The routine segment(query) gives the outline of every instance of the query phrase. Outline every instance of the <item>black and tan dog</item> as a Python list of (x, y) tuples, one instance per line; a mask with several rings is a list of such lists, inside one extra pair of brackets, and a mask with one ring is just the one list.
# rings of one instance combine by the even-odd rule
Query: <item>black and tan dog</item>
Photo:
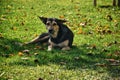
[(63, 50), (70, 50), (70, 49), (72, 46), (74, 36), (72, 31), (64, 24), (62, 23), (66, 22), (66, 20), (62, 20), (54, 18), (51, 18), (39, 17), (42, 22), (46, 25), (46, 29), (49, 31), (46, 33), (42, 33), (41, 35), (34, 39), (30, 42), (28, 43), (39, 43), (37, 42), (41, 43), (48, 42), (48, 51), (50, 51), (53, 49), (51, 48), (57, 47), (61, 48)]

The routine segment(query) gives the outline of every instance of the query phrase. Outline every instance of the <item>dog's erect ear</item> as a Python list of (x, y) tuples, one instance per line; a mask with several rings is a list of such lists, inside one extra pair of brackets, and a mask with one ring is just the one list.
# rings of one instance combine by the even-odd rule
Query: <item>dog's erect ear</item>
[(56, 19), (57, 22), (62, 23), (68, 22), (65, 20)]
[(45, 17), (39, 17), (41, 21), (45, 24), (46, 24), (47, 20), (47, 18)]

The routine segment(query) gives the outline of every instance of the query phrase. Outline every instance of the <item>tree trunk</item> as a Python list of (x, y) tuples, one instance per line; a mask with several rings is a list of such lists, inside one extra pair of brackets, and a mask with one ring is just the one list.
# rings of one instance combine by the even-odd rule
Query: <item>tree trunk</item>
[(97, 6), (97, 0), (94, 0), (94, 6)]
[(118, 0), (118, 5), (120, 8), (120, 0)]
[(116, 6), (116, 0), (113, 0), (113, 6)]

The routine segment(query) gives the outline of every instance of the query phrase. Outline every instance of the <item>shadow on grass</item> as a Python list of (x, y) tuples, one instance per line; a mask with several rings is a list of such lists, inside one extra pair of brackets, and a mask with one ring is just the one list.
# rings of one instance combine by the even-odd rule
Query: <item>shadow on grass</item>
[[(90, 53), (91, 49), (87, 49), (88, 45), (84, 44), (80, 46), (73, 46), (73, 48), (69, 51), (54, 50), (50, 52), (49, 52), (45, 50), (35, 49), (37, 50), (33, 49), (33, 45), (26, 46), (22, 47), (24, 46), (21, 47), (18, 43), (22, 43), (17, 39), (12, 40), (6, 39), (2, 38), (4, 39), (0, 39), (0, 40), (2, 44), (0, 44), (0, 52), (1, 50), (0, 54), (4, 54), (15, 53), (19, 51), (21, 51), (27, 48), (28, 46), (28, 49), (31, 49), (30, 55), (27, 55), (28, 58), (29, 56), (29, 59), (27, 60), (22, 60), (18, 58), (18, 60), (10, 62), (9, 65), (18, 65), (29, 66), (44, 65), (57, 64), (55, 65), (65, 66), (65, 69), (71, 70), (72, 69), (90, 69), (95, 70), (101, 73), (101, 72), (105, 73), (103, 72), (108, 71), (109, 74), (113, 77), (119, 77), (120, 71), (120, 67), (118, 66), (108, 66), (100, 65), (102, 66), (97, 66), (96, 63), (104, 64), (108, 63), (104, 60), (107, 58), (105, 53), (101, 53), (99, 49), (92, 49), (92, 53), (91, 51)], [(39, 54), (33, 54), (37, 52)], [(22, 56), (22, 57), (26, 57), (27, 56)], [(102, 67), (102, 71), (101, 70)]]
[(21, 40), (16, 39), (10, 40), (12, 39), (0, 38), (0, 55), (4, 54), (2, 55), (7, 54), (5, 55), (9, 54), (13, 54), (19, 51), (25, 49), (20, 45), (22, 45), (20, 41)]
[(98, 7), (103, 8), (112, 8), (116, 6), (106, 5), (102, 5)]

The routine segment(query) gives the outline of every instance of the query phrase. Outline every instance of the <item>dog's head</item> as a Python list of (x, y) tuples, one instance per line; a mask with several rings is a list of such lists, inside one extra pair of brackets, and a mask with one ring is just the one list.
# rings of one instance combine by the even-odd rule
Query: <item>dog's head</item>
[(46, 29), (47, 29), (49, 34), (53, 37), (55, 37), (53, 38), (57, 37), (58, 32), (61, 24), (64, 24), (62, 23), (66, 22), (66, 20), (62, 20), (54, 18), (49, 18), (43, 17), (39, 17), (42, 22), (46, 25)]

